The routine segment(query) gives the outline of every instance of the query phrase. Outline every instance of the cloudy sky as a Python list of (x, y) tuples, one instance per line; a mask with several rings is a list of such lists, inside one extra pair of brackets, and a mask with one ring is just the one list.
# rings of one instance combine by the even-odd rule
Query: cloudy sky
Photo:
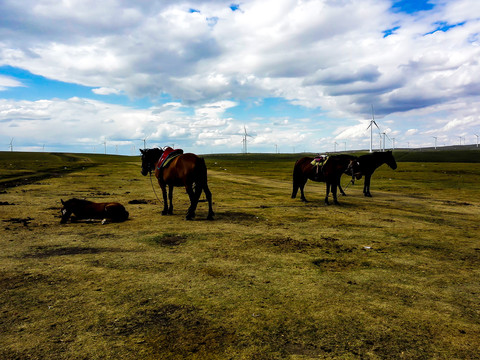
[(370, 145), (369, 125), (373, 108), (377, 125), (373, 134), (373, 147), (379, 149), (384, 132), (387, 147), (404, 147), (433, 146), (436, 137), (439, 146), (476, 143), (480, 128), (480, 1), (473, 0), (248, 0), (235, 2), (219, 0), (164, 0), (160, 1), (140, 0), (0, 0), (0, 150), (98, 152), (132, 155), (146, 143), (147, 147), (170, 145), (200, 154), (242, 152), (244, 130), (248, 133), (248, 152), (323, 152), (341, 150), (367, 149)]

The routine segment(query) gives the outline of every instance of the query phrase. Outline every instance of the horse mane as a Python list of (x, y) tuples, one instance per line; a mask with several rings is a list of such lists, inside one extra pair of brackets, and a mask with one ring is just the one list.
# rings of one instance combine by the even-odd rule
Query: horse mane
[(89, 204), (93, 202), (85, 199), (72, 198), (64, 202), (67, 204), (78, 203), (85, 204)]

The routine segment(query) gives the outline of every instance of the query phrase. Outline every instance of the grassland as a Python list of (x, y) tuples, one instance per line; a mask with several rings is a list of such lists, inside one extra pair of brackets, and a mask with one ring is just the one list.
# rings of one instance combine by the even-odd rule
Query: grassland
[[(208, 222), (206, 203), (200, 203), (195, 222), (183, 220), (188, 204), (186, 192), (177, 188), (174, 195), (175, 215), (163, 217), (148, 177), (141, 177), (139, 158), (60, 154), (37, 154), (37, 159), (20, 154), (0, 153), (0, 198), (0, 359), (477, 359), (480, 346), (480, 246), (479, 242), (480, 170), (478, 151), (466, 155), (468, 162), (455, 162), (451, 154), (432, 161), (417, 162), (414, 155), (399, 152), (396, 159), (404, 159), (394, 171), (384, 165), (372, 176), (372, 199), (362, 197), (363, 180), (347, 188), (347, 197), (340, 197), (341, 206), (324, 206), (324, 184), (308, 182), (306, 189), (307, 204), (291, 198), (291, 171), (297, 155), (206, 155), (217, 220)], [(76, 196), (98, 201), (111, 200), (123, 202), (132, 217), (127, 222), (114, 224), (86, 223), (60, 224), (60, 200)]]

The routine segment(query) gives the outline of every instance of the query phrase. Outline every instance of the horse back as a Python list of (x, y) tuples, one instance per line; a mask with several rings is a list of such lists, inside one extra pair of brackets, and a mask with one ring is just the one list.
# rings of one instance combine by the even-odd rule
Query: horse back
[(303, 157), (296, 161), (293, 174), (294, 180), (296, 179), (300, 180), (301, 179), (305, 179), (303, 180), (309, 179), (313, 181), (319, 181), (318, 176), (315, 170), (315, 166), (312, 163), (314, 159), (313, 157)]
[(110, 203), (103, 203), (104, 207), (103, 209), (106, 216), (104, 216), (113, 219), (111, 220), (118, 221), (122, 221), (127, 220), (129, 214), (128, 212), (123, 205), (117, 202), (112, 202)]
[(204, 160), (198, 156), (192, 153), (185, 153), (178, 156), (172, 160), (168, 167), (160, 170), (156, 169), (156, 176), (165, 184), (176, 186), (182, 186), (188, 183), (194, 182), (201, 176), (206, 175), (206, 168)]

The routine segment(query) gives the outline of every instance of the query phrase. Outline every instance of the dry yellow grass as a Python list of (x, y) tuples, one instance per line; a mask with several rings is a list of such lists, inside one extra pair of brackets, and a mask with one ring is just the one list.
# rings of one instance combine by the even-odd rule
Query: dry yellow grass
[[(372, 200), (362, 197), (362, 180), (347, 190), (348, 196), (340, 199), (342, 206), (323, 206), (324, 184), (307, 183), (308, 204), (290, 198), (292, 163), (285, 159), (274, 163), (251, 158), (233, 160), (217, 156), (206, 158), (217, 220), (206, 221), (207, 205), (200, 202), (195, 222), (184, 221), (189, 199), (182, 189), (175, 189), (173, 216), (160, 216), (161, 208), (155, 198), (148, 178), (141, 177), (137, 159), (98, 166), (31, 184), (7, 189), (0, 200), (13, 205), (0, 205), (0, 307), (0, 359), (301, 359), (475, 359), (480, 346), (479, 275), (480, 254), (478, 217), (480, 208), (478, 180), (480, 164), (400, 163), (396, 171), (381, 167), (372, 178)], [(113, 200), (123, 202), (132, 217), (126, 223), (102, 225), (95, 223), (60, 224), (60, 200), (75, 196), (96, 200)], [(146, 204), (128, 204), (132, 200), (146, 200)]]

